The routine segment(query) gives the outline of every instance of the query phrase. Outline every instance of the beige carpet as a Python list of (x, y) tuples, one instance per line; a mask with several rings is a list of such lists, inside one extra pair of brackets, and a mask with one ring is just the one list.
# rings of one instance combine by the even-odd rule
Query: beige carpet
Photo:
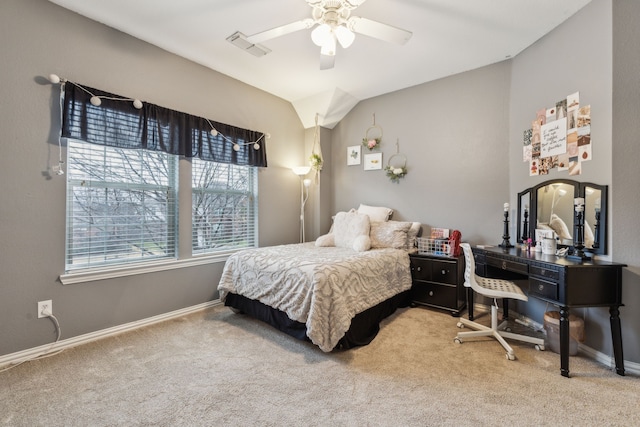
[[(0, 424), (12, 426), (428, 426), (508, 426), (573, 425), (577, 426), (640, 425), (640, 382), (636, 376), (619, 377), (607, 367), (580, 356), (570, 357), (572, 379), (559, 376), (559, 356), (551, 351), (538, 352), (529, 345), (513, 343), (517, 359), (508, 362), (500, 345), (492, 340), (455, 344), (456, 319), (445, 313), (422, 308), (403, 308), (385, 322), (379, 336), (367, 347), (326, 354), (313, 345), (289, 337), (260, 322), (232, 313), (227, 307), (218, 306), (208, 310), (65, 351), (57, 356), (30, 362), (0, 374)], [(490, 321), (487, 314), (480, 319)]]

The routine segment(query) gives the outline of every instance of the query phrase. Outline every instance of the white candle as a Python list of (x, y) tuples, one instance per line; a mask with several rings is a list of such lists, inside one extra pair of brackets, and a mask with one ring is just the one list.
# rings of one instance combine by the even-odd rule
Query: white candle
[(508, 211), (509, 209), (509, 203), (507, 202), (508, 203), (504, 203), (504, 211)]

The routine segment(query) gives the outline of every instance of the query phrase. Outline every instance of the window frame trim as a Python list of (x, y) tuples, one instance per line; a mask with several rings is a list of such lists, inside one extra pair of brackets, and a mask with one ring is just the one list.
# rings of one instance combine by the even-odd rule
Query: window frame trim
[(209, 254), (198, 255), (194, 255), (190, 258), (174, 260), (149, 261), (111, 268), (95, 269), (91, 271), (75, 271), (62, 274), (58, 277), (62, 285), (69, 285), (111, 279), (115, 278), (160, 272), (164, 271), (225, 262), (231, 254), (247, 248), (237, 250), (224, 252), (213, 255)]

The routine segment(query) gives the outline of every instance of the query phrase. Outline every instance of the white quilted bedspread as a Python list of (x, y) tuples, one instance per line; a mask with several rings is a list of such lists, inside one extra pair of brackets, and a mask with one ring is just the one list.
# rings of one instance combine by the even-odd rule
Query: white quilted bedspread
[(260, 302), (283, 311), (292, 319), (306, 324), (308, 338), (325, 352), (331, 351), (349, 328), (352, 318), (357, 314), (411, 287), (411, 279), (408, 253), (403, 250), (389, 248), (358, 252), (348, 248), (328, 247), (316, 247), (314, 243), (303, 243), (244, 250), (231, 255), (226, 262), (218, 288), (221, 300), (225, 300), (227, 294), (231, 292)]

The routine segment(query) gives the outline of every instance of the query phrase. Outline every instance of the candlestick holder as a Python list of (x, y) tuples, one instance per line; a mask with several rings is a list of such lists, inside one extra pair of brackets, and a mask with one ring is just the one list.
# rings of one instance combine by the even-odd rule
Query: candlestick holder
[(526, 243), (529, 238), (528, 223), (528, 218), (529, 212), (528, 214), (528, 209), (525, 208), (523, 218), (523, 232), (521, 237), (523, 243)]
[(503, 240), (501, 244), (499, 246), (503, 248), (511, 248), (514, 246), (510, 244), (509, 227), (509, 213), (508, 208), (505, 208), (504, 215), (504, 223)]
[(600, 208), (595, 208), (595, 213), (594, 236), (593, 249), (598, 249), (600, 245), (599, 243), (600, 237)]
[(583, 214), (584, 208), (584, 204), (580, 202), (580, 199), (576, 199), (575, 210), (575, 222), (574, 245), (574, 251), (572, 255), (567, 256), (568, 260), (569, 259), (580, 261), (589, 260), (592, 258), (584, 252), (584, 219)]

